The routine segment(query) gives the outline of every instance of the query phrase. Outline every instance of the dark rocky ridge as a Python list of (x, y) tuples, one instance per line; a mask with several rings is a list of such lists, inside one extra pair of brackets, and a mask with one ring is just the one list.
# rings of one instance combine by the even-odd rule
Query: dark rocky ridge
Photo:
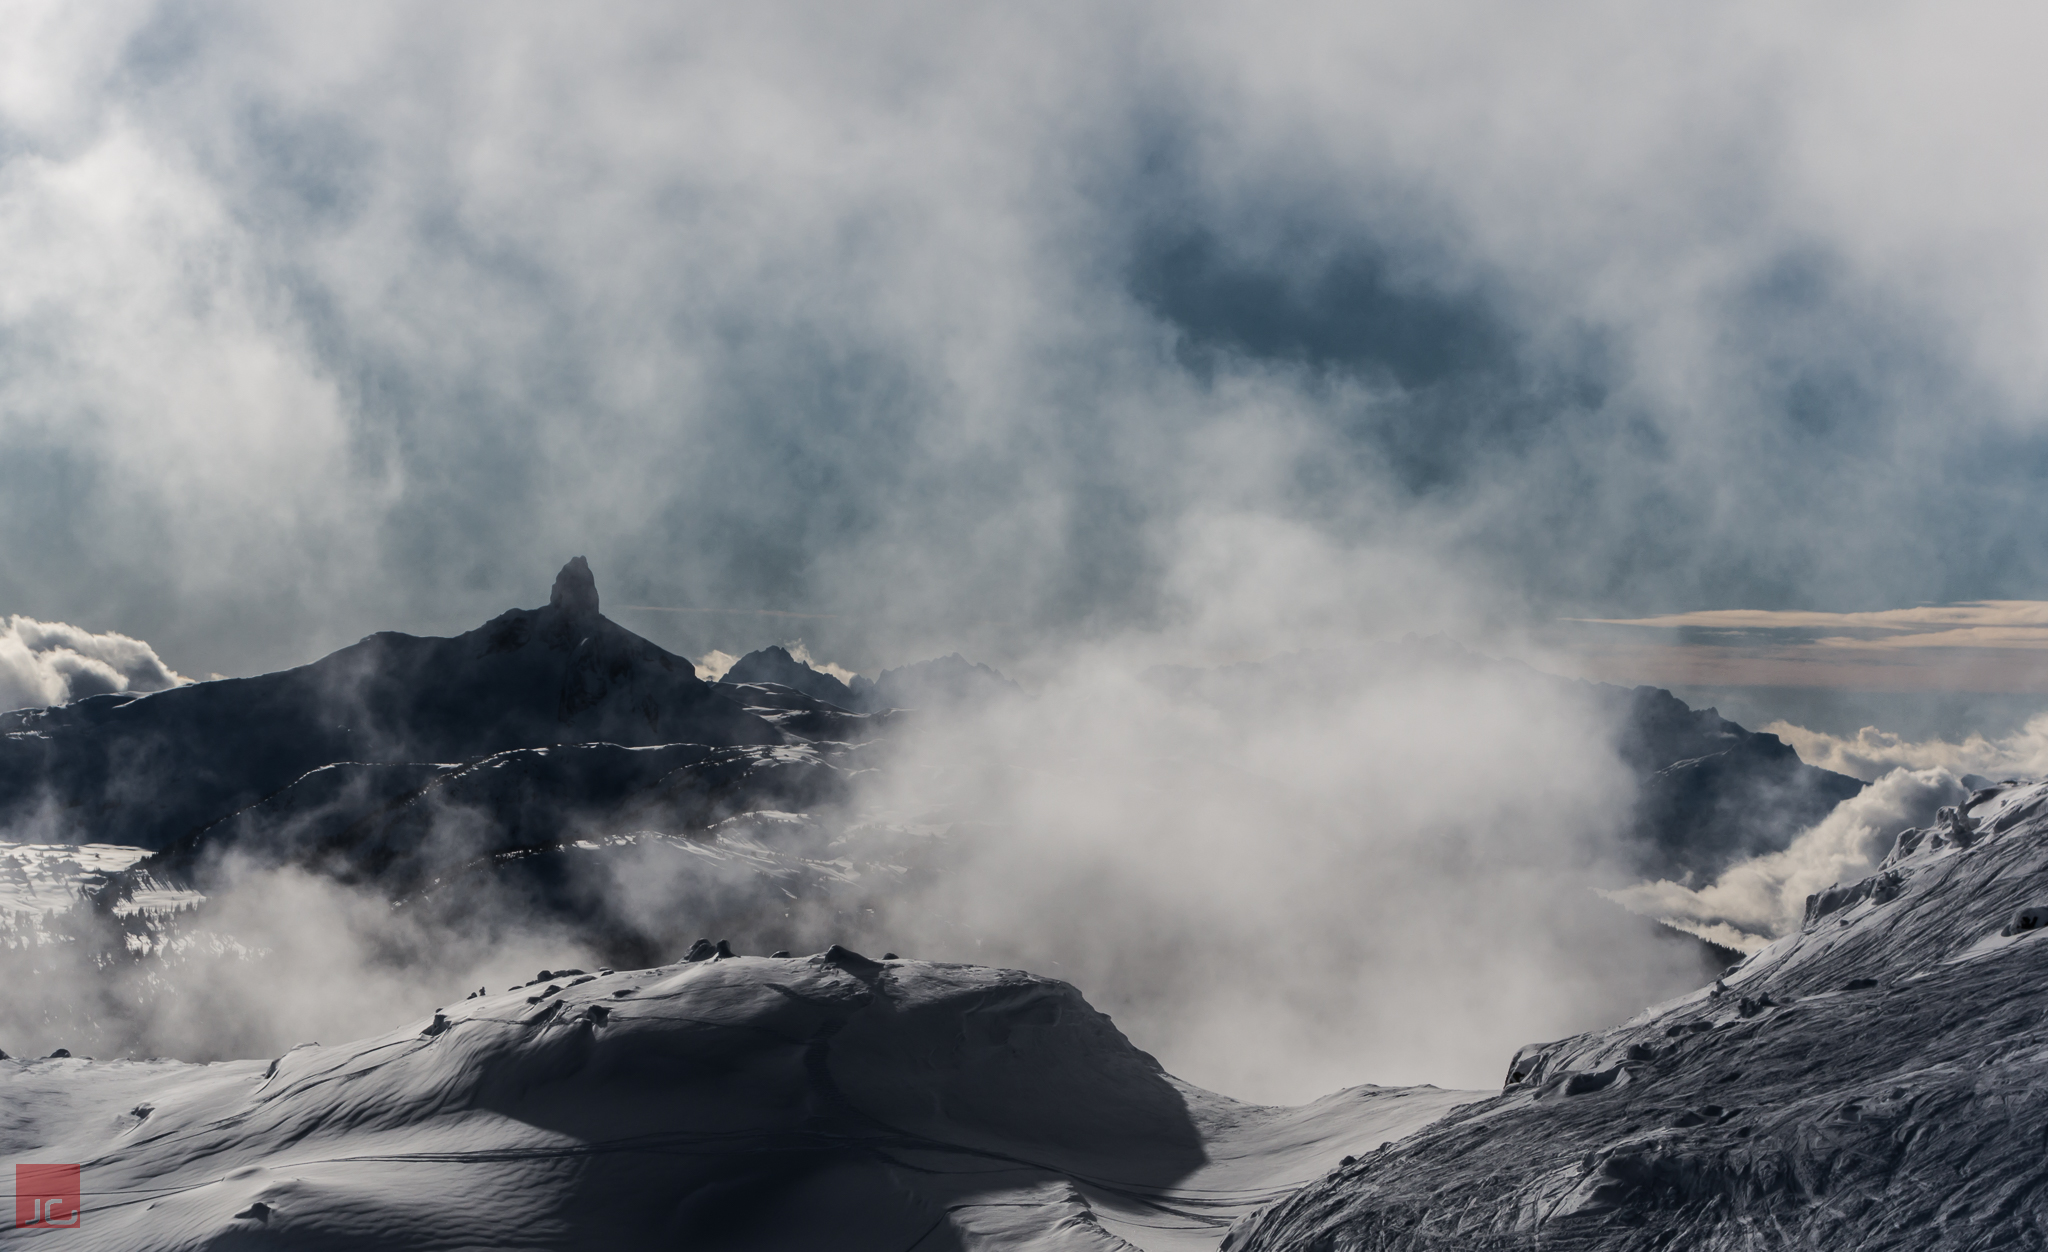
[(141, 864), (144, 871), (205, 885), (223, 856), (234, 854), (245, 864), (297, 864), (346, 882), (373, 883), (388, 896), (402, 897), (471, 862), (553, 847), (589, 834), (638, 829), (683, 833), (704, 831), (738, 813), (766, 807), (805, 810), (844, 799), (848, 772), (831, 755), (806, 748), (672, 744), (628, 749), (608, 742), (510, 750), (461, 765), (337, 763), (315, 769), (272, 796), (178, 841)]
[(1632, 689), (1586, 684), (1623, 727), (1616, 740), (1618, 752), (1636, 774), (1640, 784), (1632, 819), (1634, 841), (1645, 851), (1645, 868), (1671, 878), (1709, 878), (1732, 862), (1779, 849), (1865, 786), (1860, 780), (1803, 763), (1792, 748), (1776, 736), (1749, 730), (1720, 716), (1716, 709), (1693, 710), (1666, 690), (1644, 686)]
[(789, 688), (813, 699), (824, 701), (844, 711), (861, 711), (866, 702), (837, 677), (816, 670), (795, 658), (782, 646), (769, 646), (746, 655), (733, 665), (719, 681), (730, 684), (772, 684)]
[[(602, 618), (594, 578), (581, 558), (563, 568), (545, 609), (512, 611), (452, 640), (382, 634), (291, 672), (11, 715), (0, 743), (0, 818), (32, 838), (136, 844), (156, 853), (102, 893), (111, 904), (142, 879), (212, 892), (220, 865), (299, 866), (456, 921), (515, 913), (570, 924), (621, 963), (661, 959), (691, 919), (610, 899), (656, 883), (736, 933), (784, 933), (790, 907), (828, 918), (873, 906), (899, 874), (941, 873), (948, 853), (929, 840), (907, 842), (849, 809), (854, 773), (887, 765), (886, 735), (905, 719), (938, 716), (946, 706), (1015, 696), (1015, 684), (956, 655), (883, 673), (881, 682), (851, 688), (772, 647), (749, 655), (719, 684), (699, 682), (690, 663)], [(1811, 772), (1783, 745), (1647, 688), (1629, 692), (1514, 670), (1546, 698), (1601, 701), (1638, 772), (1685, 781), (1661, 826), (1640, 832), (1646, 861), (1662, 868), (1777, 844), (1828, 806), (1787, 798)], [(1178, 675), (1183, 691), (1231, 708), (1280, 693), (1312, 720), (1334, 674), (1349, 682), (1392, 671), (1426, 680), (1464, 666), (1500, 666), (1443, 640), (1413, 640), (1364, 651), (1340, 672), (1322, 657)], [(762, 824), (763, 840), (722, 844), (724, 824), (751, 813), (803, 813), (804, 822)], [(1718, 949), (1699, 953), (1717, 972), (1735, 955)], [(816, 693), (861, 706), (925, 706), (859, 713)]]
[(602, 617), (588, 566), (579, 557), (562, 570), (546, 608), (508, 611), (473, 631), (447, 639), (381, 632), (306, 666), (254, 678), (217, 680), (143, 696), (101, 695), (60, 707), (0, 714), (0, 823), (51, 841), (99, 841), (162, 849), (294, 784), (303, 774), (331, 763), (461, 763), (519, 749), (595, 741), (630, 746), (684, 743), (721, 746), (780, 744), (787, 736), (699, 680), (692, 664)]

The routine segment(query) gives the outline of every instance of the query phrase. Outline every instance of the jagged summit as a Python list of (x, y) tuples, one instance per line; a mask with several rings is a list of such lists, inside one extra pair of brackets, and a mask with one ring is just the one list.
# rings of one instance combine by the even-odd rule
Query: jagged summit
[(55, 708), (0, 714), (0, 821), (23, 821), (51, 802), (61, 839), (121, 843), (158, 850), (284, 788), (310, 771), (335, 762), (459, 764), (514, 750), (596, 742), (632, 747), (678, 744), (725, 746), (781, 744), (784, 733), (712, 690), (690, 663), (598, 614), (596, 585), (586, 560), (579, 556), (562, 568), (547, 608), (509, 610), (475, 629), (447, 639), (381, 631), (306, 666), (271, 674), (197, 684), (146, 696), (94, 697)]
[(579, 555), (567, 562), (558, 574), (551, 592), (549, 607), (575, 614), (599, 615), (599, 598), (593, 574), (584, 556)]
[(793, 657), (787, 649), (772, 645), (746, 655), (724, 674), (723, 681), (730, 684), (776, 683), (849, 711), (862, 711), (864, 706), (860, 696), (835, 676), (817, 670)]

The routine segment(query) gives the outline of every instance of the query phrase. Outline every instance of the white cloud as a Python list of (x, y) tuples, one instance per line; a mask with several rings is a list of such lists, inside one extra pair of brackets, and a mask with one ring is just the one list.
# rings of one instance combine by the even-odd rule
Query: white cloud
[[(1015, 965), (1069, 980), (1179, 1076), (1244, 1098), (1287, 1103), (1357, 1082), (1486, 1085), (1519, 1042), (1585, 1030), (1704, 980), (1702, 956), (1683, 942), (1654, 943), (1643, 920), (1586, 898), (1587, 880), (1617, 883), (1630, 778), (1607, 748), (1612, 730), (1590, 710), (1503, 670), (1420, 651), (1398, 667), (1350, 669), (1345, 653), (1252, 674), (1213, 673), (1215, 700), (1143, 682), (1097, 649), (1070, 650), (1033, 698), (932, 713), (891, 743), (891, 767), (862, 776), (863, 799), (889, 820), (951, 828), (941, 873), (915, 877), (877, 906), (855, 939), (923, 958)], [(1258, 624), (1256, 607), (1244, 618), (1204, 623), (1203, 642), (1225, 641)], [(1314, 561), (1299, 549), (1267, 558)]]
[(1945, 769), (1957, 775), (1973, 773), (1995, 778), (2048, 776), (2048, 712), (2031, 718), (2020, 732), (1994, 740), (1974, 733), (1957, 742), (1936, 738), (1914, 741), (1876, 727), (1863, 727), (1851, 738), (1808, 729), (1779, 719), (1761, 729), (1788, 742), (1805, 762), (1871, 781), (1893, 770)]
[(1698, 889), (1666, 879), (1601, 893), (1633, 910), (1742, 950), (1752, 950), (1799, 927), (1807, 896), (1839, 882), (1860, 878), (1874, 871), (1900, 831), (1929, 822), (1939, 806), (1959, 802), (1966, 794), (1954, 775), (1942, 767), (1915, 771), (1895, 770), (1842, 804), (1783, 851), (1761, 855), (1727, 869), (1714, 883)]
[(723, 651), (711, 650), (701, 654), (694, 663), (697, 676), (706, 682), (714, 682), (720, 679), (741, 657)]
[[(1815, 602), (1866, 602), (1872, 582), (1923, 585), (1966, 527), (2031, 532), (2028, 495), (1959, 522), (1936, 456), (2039, 406), (2048, 187), (2014, 163), (2043, 88), (2024, 61), (2026, 15), (1929, 27), (1889, 9), (1788, 16), (1782, 6), (1735, 4), (1681, 15), (1576, 2), (1505, 18), (1497, 5), (1134, 5), (1016, 13), (909, 3), (861, 14), (775, 3), (738, 18), (698, 4), (633, 7), (591, 24), (539, 4), (334, 10), (231, 2), (196, 6), (13, 4), (0, 71), (0, 246), (16, 261), (0, 299), (0, 467), (75, 468), (80, 491), (0, 491), (9, 533), (91, 528), (89, 551), (40, 544), (0, 561), (0, 587), (51, 587), (34, 612), (79, 618), (84, 597), (204, 669), (251, 672), (390, 626), (457, 630), (510, 603), (533, 551), (578, 551), (641, 576), (636, 596), (846, 612), (812, 642), (843, 661), (943, 643), (1004, 663), (965, 629), (1009, 643), (1049, 623), (1099, 630), (1157, 618), (1161, 549), (1221, 516), (1301, 523), (1334, 549), (1329, 603), (1372, 602), (1378, 545), (1483, 588), (1526, 566), (1532, 587), (1593, 612), (1624, 582), (1650, 607), (1701, 587), (1815, 587)], [(1400, 410), (1400, 390), (1225, 349), (1194, 371), (1177, 351), (1199, 336), (1133, 292), (1132, 241), (1174, 242), (1212, 235), (1253, 283), (1320, 291), (1336, 257), (1382, 256), (1397, 296), (1448, 294), (1528, 350), (1508, 373), (1588, 375), (1586, 389), (1455, 399), (1480, 435)], [(1857, 397), (1847, 429), (1801, 443), (1773, 389), (1808, 368)], [(688, 655), (758, 643), (687, 619)], [(123, 556), (163, 548), (145, 596)], [(1340, 316), (1320, 329), (1348, 342), (1374, 332)]]
[(1570, 619), (1602, 624), (1671, 628), (1684, 627), (1741, 630), (1768, 629), (1873, 629), (1891, 631), (1921, 631), (1939, 628), (2048, 628), (2048, 601), (2002, 600), (1847, 613), (1794, 610), (1710, 610), (1628, 619)]
[(15, 614), (0, 629), (0, 710), (56, 705), (89, 695), (119, 692), (153, 692), (190, 682), (170, 669), (147, 643), (116, 632), (96, 634), (62, 622), (44, 622)]

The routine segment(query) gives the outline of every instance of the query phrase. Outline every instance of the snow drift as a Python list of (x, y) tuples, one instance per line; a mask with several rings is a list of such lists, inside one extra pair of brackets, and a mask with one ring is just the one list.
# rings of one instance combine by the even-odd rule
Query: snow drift
[(1065, 984), (1012, 971), (867, 958), (837, 947), (810, 958), (719, 957), (634, 973), (550, 969), (531, 984), (458, 1002), (391, 1033), (340, 1046), (301, 1045), (274, 1059), (218, 1064), (49, 1058), (0, 1062), (0, 1089), (12, 1114), (0, 1127), (0, 1150), (10, 1163), (81, 1163), (84, 1215), (65, 1247), (142, 1252), (224, 1247), (407, 1248), (1028, 1248), (1212, 1248), (1231, 1218), (1338, 1160), (1415, 1130), (1473, 1093), (1358, 1088), (1292, 1111), (1243, 1105), (1175, 1081)]

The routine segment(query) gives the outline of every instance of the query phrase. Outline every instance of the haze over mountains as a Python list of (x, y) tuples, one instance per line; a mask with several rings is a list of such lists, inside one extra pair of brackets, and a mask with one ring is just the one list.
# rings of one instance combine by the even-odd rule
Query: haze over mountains
[[(511, 611), (452, 639), (380, 633), (311, 664), (270, 675), (174, 687), (154, 694), (112, 693), (0, 717), (0, 817), (19, 839), (132, 846), (152, 853), (137, 870), (182, 887), (221, 880), (227, 864), (306, 868), (401, 899), (434, 890), (447, 897), (499, 876), (521, 879), (544, 902), (646, 960), (681, 935), (642, 933), (595, 892), (565, 886), (561, 858), (588, 860), (593, 836), (642, 851), (647, 838), (694, 838), (763, 813), (807, 813), (810, 833), (845, 840), (858, 775), (884, 765), (891, 733), (910, 720), (1023, 698), (1013, 682), (956, 655), (844, 683), (772, 646), (744, 656), (715, 683), (700, 681), (693, 666), (603, 617), (593, 574), (580, 556), (563, 568), (543, 609)], [(1337, 655), (1299, 655), (1212, 671), (1154, 669), (1147, 682), (1233, 720), (1255, 721), (1275, 699), (1293, 705), (1326, 689), (1366, 690), (1396, 674), (1482, 674), (1544, 701), (1580, 708), (1612, 737), (1587, 752), (1613, 751), (1632, 778), (1614, 801), (1633, 805), (1622, 839), (1635, 869), (1645, 877), (1704, 881), (1738, 860), (1780, 849), (1862, 785), (1802, 764), (1780, 740), (1688, 708), (1665, 692), (1573, 683), (1475, 655), (1448, 641), (1411, 639)], [(803, 841), (783, 831), (785, 851)]]
[(2036, 993), (2048, 752), (2048, 185), (2026, 160), (2048, 98), (2029, 7), (1388, 3), (546, 5), (12, 0), (0, 60), (0, 1141), (29, 1214), (65, 1216), (43, 1187), (78, 1166), (83, 1223), (0, 1238), (146, 1252), (253, 1247), (1220, 1250), (2035, 1247), (2043, 1238)]
[[(1595, 929), (1668, 949), (1669, 991), (1711, 983), (1623, 1026), (1522, 1049), (1503, 1092), (1357, 1086), (1295, 1109), (1246, 1105), (1173, 1077), (1065, 982), (971, 965), (865, 954), (825, 939), (895, 929), (937, 943), (1002, 939), (984, 858), (1028, 835), (971, 762), (1041, 773), (1052, 760), (1006, 737), (1044, 725), (1036, 696), (957, 655), (848, 685), (773, 646), (745, 656), (718, 681), (604, 618), (587, 563), (564, 566), (548, 602), (445, 640), (386, 634), (280, 674), (102, 696), (7, 715), (0, 756), (17, 842), (8, 852), (10, 977), (43, 997), (16, 998), (7, 1029), (67, 1032), (77, 1051), (246, 1049), (264, 1029), (255, 1004), (341, 990), (292, 957), (293, 929), (326, 943), (335, 890), (395, 912), (371, 934), (434, 977), (417, 944), (529, 942), (591, 955), (497, 988), (471, 988), (386, 1035), (233, 1064), (52, 1058), (0, 1062), (7, 1098), (32, 1114), (0, 1130), (8, 1155), (92, 1162), (83, 1247), (185, 1249), (258, 1236), (279, 1247), (458, 1246), (641, 1247), (682, 1239), (729, 1247), (1191, 1248), (1552, 1246), (1735, 1246), (1762, 1219), (1800, 1248), (1891, 1238), (1952, 1247), (2039, 1237), (2044, 1213), (2024, 1195), (2040, 1101), (2007, 1102), (1995, 1127), (1970, 1121), (1984, 1088), (2024, 1090), (2032, 936), (2047, 833), (2039, 787), (1995, 784), (1901, 835), (1880, 873), (1815, 896), (1798, 928), (1717, 979), (1733, 956), (1615, 910)], [(1397, 702), (1409, 686), (1507, 701), (1539, 720), (1560, 707), (1593, 733), (1572, 751), (1605, 762), (1614, 856), (1638, 875), (1700, 882), (1788, 853), (1861, 797), (1861, 783), (1802, 764), (1786, 745), (1656, 691), (1576, 683), (1414, 636), (1368, 648), (1214, 669), (1156, 668), (1122, 687), (1097, 677), (1081, 691), (1113, 706), (1156, 698), (1198, 740), (1200, 724), (1289, 722), (1295, 743), (1342, 734), (1346, 690)], [(1313, 953), (1253, 953), (1332, 995), (1350, 995)], [(1127, 942), (1117, 917), (1065, 914), (1086, 941)], [(1996, 1162), (1958, 1190), (1939, 1177), (1964, 1152)], [(1144, 794), (1183, 773), (1141, 767), (1116, 783)], [(1242, 848), (1249, 862), (1299, 853), (1271, 834)], [(1275, 795), (1276, 832), (1319, 818)], [(192, 1032), (193, 1013), (246, 1016), (246, 1025)], [(1832, 1041), (1869, 1036), (1887, 1039), (1844, 1064)], [(1074, 764), (1034, 787), (1097, 785)], [(1429, 804), (1466, 806), (1451, 771)], [(1364, 860), (1355, 891), (1402, 867)], [(277, 896), (283, 914), (250, 910), (251, 893)], [(375, 960), (324, 977), (374, 977)], [(452, 1214), (426, 1193), (471, 1197)], [(919, 931), (905, 905), (941, 914)]]

